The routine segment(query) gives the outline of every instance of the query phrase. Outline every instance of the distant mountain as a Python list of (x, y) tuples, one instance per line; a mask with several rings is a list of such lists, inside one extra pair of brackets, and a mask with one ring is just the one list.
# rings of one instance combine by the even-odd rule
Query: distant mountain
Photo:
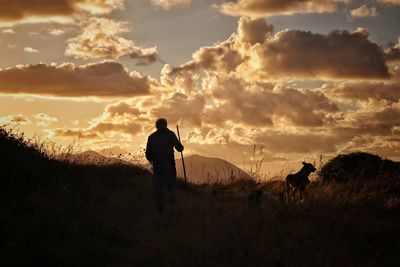
[[(217, 158), (210, 158), (198, 155), (191, 155), (184, 158), (186, 168), (186, 172), (188, 179), (191, 183), (204, 184), (202, 183), (212, 184), (218, 182), (223, 183), (227, 183), (233, 180), (238, 179), (251, 179), (249, 175), (241, 169), (228, 161)], [(183, 170), (182, 166), (181, 159), (176, 159), (177, 172), (179, 177), (183, 177)]]
[(107, 165), (119, 163), (124, 163), (126, 162), (121, 159), (113, 157), (108, 157), (104, 156), (97, 152), (91, 150), (76, 154), (61, 154), (60, 158), (68, 160), (74, 163), (86, 164)]
[(111, 146), (113, 147), (105, 148), (99, 151), (99, 153), (107, 157), (115, 157), (121, 155), (125, 155), (129, 153), (130, 152), (123, 148), (122, 148), (119, 146)]

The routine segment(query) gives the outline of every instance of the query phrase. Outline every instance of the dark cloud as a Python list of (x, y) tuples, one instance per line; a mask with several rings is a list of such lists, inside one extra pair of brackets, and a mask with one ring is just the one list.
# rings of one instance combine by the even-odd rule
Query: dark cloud
[(136, 65), (148, 65), (158, 61), (162, 63), (164, 63), (164, 62), (160, 57), (158, 54), (157, 48), (156, 47), (148, 48), (143, 48), (135, 47), (131, 53), (130, 52), (129, 57), (137, 61)]
[(400, 0), (378, 0), (378, 2), (387, 4), (392, 5), (400, 5)]
[(0, 0), (0, 23), (7, 23), (11, 24), (15, 23), (28, 21), (29, 22), (60, 21), (60, 18), (70, 18), (78, 14), (85, 12), (95, 14), (101, 14), (108, 13), (114, 9), (122, 7), (123, 0), (28, 0), (30, 1), (22, 0)]
[(319, 77), (323, 78), (354, 79), (360, 78), (369, 79), (380, 79), (389, 77), (388, 69), (386, 65), (383, 53), (379, 46), (373, 43), (368, 40), (368, 32), (364, 29), (360, 29), (355, 32), (351, 33), (347, 31), (333, 31), (326, 35), (296, 30), (286, 30), (276, 33), (274, 38), (269, 39), (263, 44), (259, 59), (266, 75), (287, 76), (307, 77), (312, 78)]
[(227, 1), (220, 6), (220, 10), (225, 14), (235, 16), (243, 16), (262, 17), (274, 15), (289, 15), (299, 13), (318, 13), (333, 12), (337, 10), (336, 3), (341, 1), (325, 0), (231, 0)]
[(19, 66), (11, 68), (0, 70), (0, 93), (18, 93), (72, 97), (96, 96), (101, 97), (132, 96), (148, 94), (152, 85), (157, 82), (136, 72), (129, 73), (123, 65), (115, 62), (104, 62), (102, 63), (92, 64), (77, 66), (71, 63), (66, 63), (58, 66), (41, 63), (40, 64)]
[(336, 100), (343, 99), (351, 100), (368, 101), (372, 99), (379, 100), (385, 100), (389, 102), (399, 102), (400, 98), (400, 83), (370, 83), (366, 82), (352, 83), (348, 83), (332, 84), (327, 84), (323, 86), (322, 91), (331, 98)]

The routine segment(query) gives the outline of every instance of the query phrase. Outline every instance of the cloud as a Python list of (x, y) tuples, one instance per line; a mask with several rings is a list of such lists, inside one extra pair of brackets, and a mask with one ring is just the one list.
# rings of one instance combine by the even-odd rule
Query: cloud
[(225, 72), (236, 71), (238, 75), (242, 75), (250, 79), (265, 79), (269, 80), (292, 79), (317, 79), (389, 79), (389, 74), (382, 49), (376, 44), (368, 40), (368, 30), (364, 28), (359, 28), (354, 32), (335, 30), (326, 35), (298, 30), (285, 30), (272, 34), (273, 27), (269, 25), (262, 19), (253, 20), (246, 18), (240, 18), (238, 28), (238, 32), (233, 34), (225, 41), (210, 47), (203, 47), (193, 54), (193, 59), (177, 68), (172, 68), (169, 75), (178, 75), (179, 79), (192, 79), (196, 76), (191, 72), (200, 70)]
[(2, 117), (0, 117), (0, 125), (16, 124), (20, 125), (24, 125), (31, 124), (31, 122), (28, 117), (25, 116), (21, 114), (17, 114), (19, 115), (9, 115)]
[(12, 29), (4, 29), (0, 32), (3, 34), (15, 34), (15, 31)]
[(157, 82), (136, 72), (129, 73), (127, 69), (118, 62), (106, 62), (76, 66), (71, 63), (66, 63), (59, 65), (42, 63), (31, 65), (22, 65), (12, 68), (0, 69), (0, 93), (13, 94), (23, 93), (28, 94), (46, 95), (66, 97), (84, 97), (88, 96), (107, 97), (127, 97), (148, 94), (152, 86), (156, 86)]
[(148, 48), (143, 48), (136, 46), (134, 42), (121, 36), (121, 34), (128, 32), (128, 24), (125, 22), (121, 22), (105, 18), (92, 17), (88, 20), (83, 22), (81, 26), (82, 30), (78, 36), (68, 40), (68, 45), (65, 54), (78, 59), (102, 58), (115, 59), (125, 56), (129, 56), (134, 59), (138, 60), (139, 64), (149, 64), (155, 62), (158, 58), (157, 50), (156, 47)]
[(78, 59), (101, 58), (117, 58), (131, 53), (135, 47), (133, 42), (120, 36), (123, 33), (128, 32), (128, 28), (127, 23), (115, 21), (111, 19), (92, 17), (81, 25), (82, 30), (81, 34), (68, 40), (68, 46), (65, 54), (68, 56), (72, 56)]
[(39, 113), (35, 115), (34, 116), (35, 120), (36, 118), (37, 124), (35, 125), (40, 126), (48, 126), (53, 123), (58, 122), (58, 119), (56, 117), (52, 117), (45, 113)]
[(76, 138), (91, 139), (105, 137), (112, 138), (116, 136), (124, 136), (122, 134), (135, 135), (141, 131), (142, 127), (140, 124), (133, 122), (99, 122), (87, 128), (75, 128), (71, 129), (59, 128), (49, 130), (50, 133), (58, 137), (71, 137)]
[(226, 41), (210, 46), (202, 47), (193, 54), (192, 60), (185, 63), (178, 67), (170, 68), (172, 67), (167, 66), (163, 69), (162, 76), (162, 80), (166, 81), (171, 80), (171, 76), (177, 75), (175, 82), (187, 91), (191, 91), (195, 85), (193, 79), (197, 78), (199, 73), (203, 71), (225, 72), (227, 73), (235, 71), (237, 67), (250, 58), (247, 52), (251, 46), (257, 43), (262, 42), (272, 34), (273, 26), (266, 23), (264, 19), (260, 19), (252, 20), (243, 16), (239, 21), (238, 32), (231, 35)]
[(58, 36), (65, 34), (65, 30), (63, 29), (51, 29), (53, 30), (49, 30), (49, 34), (51, 35)]
[[(198, 49), (189, 61), (177, 67), (165, 65), (162, 71), (160, 84), (150, 79), (151, 94), (137, 96), (107, 105), (102, 114), (90, 120), (86, 127), (76, 128), (59, 128), (53, 130), (54, 135), (81, 138), (86, 138), (85, 142), (92, 144), (98, 140), (137, 140), (153, 130), (156, 117), (166, 117), (171, 125), (179, 123), (187, 147), (199, 152), (210, 150), (228, 154), (238, 154), (239, 161), (244, 149), (248, 149), (254, 144), (263, 144), (268, 153), (280, 155), (278, 160), (288, 160), (318, 153), (329, 154), (347, 152), (357, 149), (380, 152), (400, 157), (400, 151), (389, 147), (397, 146), (396, 136), (400, 131), (400, 89), (398, 84), (397, 69), (390, 62), (391, 74), (390, 80), (386, 63), (388, 53), (368, 39), (368, 29), (360, 28), (353, 32), (335, 30), (328, 34), (320, 34), (297, 30), (285, 30), (274, 33), (274, 27), (262, 19), (253, 19), (241, 17), (236, 31), (224, 41)], [(305, 79), (329, 81), (315, 89), (304, 88), (296, 83)]]
[(342, 83), (330, 84), (326, 84), (322, 87), (321, 91), (328, 96), (333, 99), (340, 100), (360, 101), (367, 102), (374, 100), (380, 101), (383, 100), (389, 103), (400, 102), (400, 83), (388, 83), (378, 82), (376, 83), (360, 82), (354, 83), (344, 82)]
[(257, 43), (264, 43), (265, 40), (272, 35), (274, 29), (273, 25), (269, 24), (268, 25), (264, 19), (252, 19), (244, 17), (241, 17), (238, 23), (238, 31), (237, 29), (239, 39), (243, 41), (243, 42), (247, 42), (253, 45)]
[(167, 117), (169, 121), (173, 124), (185, 121), (187, 125), (195, 125), (199, 126), (201, 125), (203, 110), (205, 106), (205, 98), (200, 95), (196, 95), (188, 97), (187, 95), (180, 93), (176, 93), (169, 98), (161, 99), (158, 105), (154, 107), (150, 112), (152, 118)]
[(81, 139), (88, 139), (97, 138), (100, 136), (95, 133), (87, 132), (88, 131), (83, 131), (80, 129), (74, 129), (76, 128), (70, 129), (59, 128), (55, 129), (49, 130), (49, 133), (58, 137), (69, 137)]
[(129, 57), (133, 59), (137, 60), (136, 66), (137, 65), (148, 65), (157, 61), (159, 61), (162, 63), (164, 63), (162, 59), (160, 58), (158, 54), (157, 47), (143, 48), (138, 47), (134, 47), (133, 51), (129, 54)]
[(40, 51), (31, 47), (25, 47), (24, 50), (25, 52), (30, 53), (37, 53)]
[(332, 153), (337, 152), (338, 147), (344, 143), (338, 136), (333, 135), (306, 133), (302, 134), (302, 133), (295, 134), (285, 133), (278, 133), (274, 132), (266, 133), (261, 132), (256, 138), (255, 141), (264, 145), (266, 149), (272, 152), (289, 153)]
[(400, 112), (399, 103), (393, 103), (383, 106), (371, 106), (368, 108), (360, 108), (352, 112), (347, 112), (338, 120), (336, 125), (331, 129), (331, 132), (339, 136), (387, 136), (391, 136), (395, 134), (395, 127), (400, 126)]
[(213, 108), (209, 108), (205, 112), (203, 121), (214, 125), (223, 126), (227, 120), (233, 122), (231, 123), (257, 127), (266, 127), (283, 124), (288, 126), (311, 127), (322, 126), (330, 121), (330, 114), (338, 112), (338, 107), (323, 94), (317, 91), (297, 89), (277, 84), (258, 84), (256, 85), (232, 78), (215, 78), (219, 80), (212, 83), (214, 88), (210, 94), (212, 98), (216, 103)]
[(359, 18), (360, 17), (375, 17), (379, 16), (379, 14), (375, 7), (369, 7), (365, 5), (363, 5), (350, 11), (350, 16), (353, 17)]
[(275, 15), (290, 15), (298, 13), (319, 13), (334, 12), (337, 11), (336, 2), (341, 2), (343, 1), (321, 0), (238, 0), (234, 1), (229, 1), (222, 4), (219, 7), (222, 13), (233, 16), (240, 16), (263, 17)]
[(63, 23), (67, 22), (71, 22), (74, 17), (81, 14), (106, 14), (115, 9), (122, 8), (124, 0), (46, 0), (36, 1), (14, 0), (0, 0), (0, 25), (12, 25), (16, 23), (27, 23), (50, 22), (59, 22)]
[(106, 107), (105, 110), (105, 116), (103, 117), (110, 118), (117, 116), (122, 116), (128, 114), (128, 115), (139, 116), (141, 113), (139, 109), (132, 105), (127, 104), (129, 103), (123, 102), (119, 102), (117, 103), (111, 104)]
[(386, 4), (396, 5), (400, 5), (400, 0), (378, 0), (378, 2)]
[(170, 10), (179, 7), (183, 7), (188, 6), (191, 4), (191, 0), (151, 0), (151, 2), (154, 6), (159, 7), (165, 10)]
[(333, 31), (326, 35), (296, 30), (284, 30), (276, 33), (274, 37), (266, 41), (263, 45), (256, 48), (255, 51), (256, 55), (255, 59), (261, 67), (259, 68), (264, 71), (266, 75), (279, 76), (291, 76), (315, 78), (352, 79), (384, 79), (389, 77), (388, 69), (385, 63), (384, 56), (379, 46), (373, 43), (368, 40), (368, 30), (360, 28), (352, 33), (345, 30), (341, 31), (337, 30)]
[(124, 135), (128, 135), (133, 136), (141, 132), (143, 127), (141, 116), (143, 112), (132, 104), (130, 105), (126, 102), (123, 101), (107, 105), (103, 113), (99, 116), (91, 120), (88, 127), (84, 128), (74, 128), (72, 129), (60, 128), (49, 130), (50, 133), (59, 137), (69, 137), (90, 139), (103, 137), (107, 138), (115, 138), (116, 136), (120, 137)]
[(390, 62), (395, 62), (400, 61), (400, 36), (397, 43), (390, 43), (383, 48), (384, 50), (386, 60)]

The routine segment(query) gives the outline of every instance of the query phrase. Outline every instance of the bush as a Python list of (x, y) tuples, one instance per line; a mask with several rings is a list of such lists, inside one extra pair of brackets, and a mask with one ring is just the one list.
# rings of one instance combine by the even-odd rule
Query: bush
[(341, 154), (333, 158), (324, 165), (319, 172), (319, 176), (322, 181), (328, 182), (332, 181), (343, 182), (351, 180), (360, 180), (364, 181), (376, 179), (396, 179), (400, 178), (400, 163), (385, 159), (373, 154), (362, 152), (356, 152), (348, 154)]

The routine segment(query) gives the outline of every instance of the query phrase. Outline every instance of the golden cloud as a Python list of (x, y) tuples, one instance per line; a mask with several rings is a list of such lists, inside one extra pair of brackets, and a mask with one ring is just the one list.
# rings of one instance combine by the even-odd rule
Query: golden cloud
[(389, 43), (384, 49), (385, 57), (387, 61), (391, 62), (395, 62), (400, 61), (400, 36), (397, 43)]
[(379, 16), (379, 14), (375, 7), (369, 7), (365, 5), (363, 5), (350, 11), (351, 18), (352, 17), (375, 17)]
[(314, 90), (305, 90), (292, 88), (281, 85), (267, 84), (259, 84), (255, 85), (233, 78), (218, 78), (213, 85), (214, 88), (210, 94), (212, 101), (216, 103), (213, 108), (209, 108), (205, 112), (203, 121), (206, 123), (221, 126), (225, 125), (225, 121), (230, 121), (235, 124), (259, 127), (267, 127), (284, 122), (287, 126), (291, 125), (303, 127), (311, 127), (322, 126), (326, 124), (330, 121), (330, 114), (338, 112), (339, 108), (322, 93)]
[(148, 94), (152, 86), (158, 84), (155, 80), (135, 72), (129, 73), (127, 69), (121, 64), (114, 62), (103, 62), (100, 63), (77, 66), (71, 63), (66, 63), (59, 65), (42, 63), (31, 65), (25, 65), (4, 69), (0, 69), (0, 93), (13, 94), (29, 94), (46, 95), (66, 97), (83, 97), (87, 96), (108, 97), (125, 96), (125, 97)]
[(48, 131), (54, 135), (60, 137), (69, 137), (89, 139), (103, 137), (114, 137), (126, 134), (129, 135), (135, 135), (142, 131), (143, 126), (140, 116), (143, 113), (133, 104), (129, 104), (126, 102), (123, 101), (107, 105), (103, 113), (99, 116), (91, 120), (89, 126), (85, 128), (76, 128), (70, 129), (62, 128), (52, 129)]
[(45, 113), (39, 113), (34, 116), (35, 120), (36, 119), (38, 127), (39, 126), (48, 126), (53, 123), (58, 122), (58, 119), (55, 117), (53, 117)]
[(9, 115), (2, 117), (0, 117), (0, 124), (1, 126), (5, 125), (12, 124), (24, 125), (31, 124), (31, 122), (28, 117), (25, 116), (21, 114), (17, 114), (19, 115)]
[(67, 48), (65, 54), (68, 56), (72, 56), (78, 59), (103, 58), (115, 59), (124, 56), (130, 56), (130, 57), (138, 60), (140, 64), (148, 64), (154, 62), (158, 59), (157, 51), (156, 47), (148, 48), (143, 48), (136, 46), (134, 42), (121, 36), (121, 34), (128, 32), (128, 23), (116, 21), (111, 19), (93, 17), (88, 20), (81, 23), (82, 32), (76, 37), (69, 39)]

